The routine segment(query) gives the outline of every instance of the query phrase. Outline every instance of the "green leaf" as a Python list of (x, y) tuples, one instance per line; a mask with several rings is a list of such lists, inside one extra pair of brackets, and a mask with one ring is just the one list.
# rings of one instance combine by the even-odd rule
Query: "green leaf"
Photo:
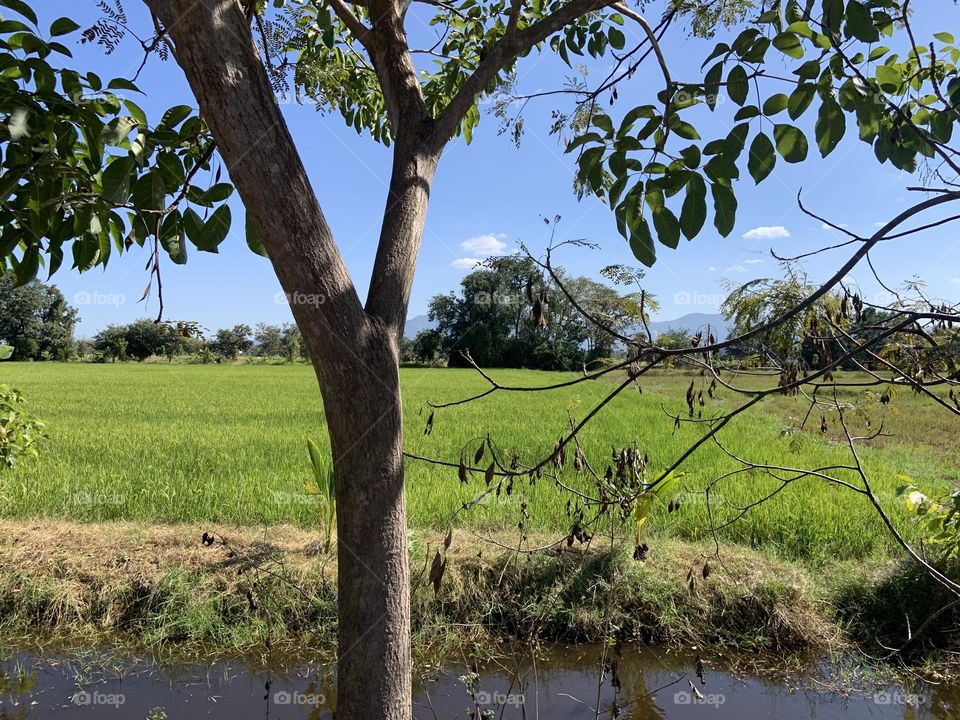
[(672, 132), (682, 138), (690, 140), (696, 140), (700, 139), (700, 136), (694, 127), (690, 124), (684, 121), (676, 120), (672, 127)]
[(26, 18), (36, 26), (38, 23), (38, 19), (35, 13), (28, 3), (24, 2), (21, 0), (0, 0), (0, 5), (9, 8)]
[(769, 116), (775, 115), (788, 107), (788, 97), (782, 93), (778, 93), (769, 97), (763, 104), (763, 114)]
[(119, 205), (127, 202), (130, 195), (131, 184), (137, 173), (137, 167), (135, 159), (130, 154), (113, 160), (102, 173), (102, 195), (107, 202)]
[(681, 209), (680, 226), (684, 236), (689, 240), (697, 236), (705, 223), (707, 214), (706, 197), (706, 185), (702, 177), (697, 174), (693, 174), (687, 184), (686, 195)]
[(182, 218), (179, 211), (174, 210), (165, 217), (161, 225), (160, 236), (160, 243), (174, 263), (181, 265), (187, 263), (187, 251), (184, 239)]
[(181, 123), (192, 113), (192, 107), (185, 105), (179, 105), (168, 109), (161, 118), (160, 127), (168, 129), (174, 129)]
[(882, 90), (889, 93), (897, 93), (903, 81), (901, 72), (896, 66), (884, 64), (876, 67), (876, 80)]
[(233, 186), (228, 183), (218, 183), (209, 188), (204, 194), (204, 200), (208, 203), (214, 203), (221, 202), (229, 198), (232, 194), (233, 190)]
[(846, 125), (843, 110), (836, 101), (831, 98), (822, 102), (815, 126), (815, 135), (822, 157), (829, 155), (835, 148), (844, 135)]
[(256, 254), (264, 257), (268, 257), (259, 235), (248, 212), (245, 219), (246, 241), (249, 249)]
[(750, 147), (748, 163), (748, 170), (757, 185), (763, 181), (774, 169), (776, 162), (776, 155), (773, 143), (766, 134), (760, 131), (754, 139)]
[(879, 40), (879, 32), (874, 25), (870, 10), (856, 0), (850, 0), (846, 10), (846, 20), (845, 33), (848, 38), (852, 37), (867, 43), (873, 43)]
[(593, 125), (605, 132), (607, 137), (611, 136), (613, 133), (613, 123), (611, 119), (608, 115), (601, 113), (597, 113), (593, 115), (591, 122)]
[(645, 266), (650, 267), (654, 265), (656, 258), (656, 253), (650, 229), (648, 224), (645, 218), (641, 216), (636, 221), (631, 228), (629, 243), (631, 250), (636, 258)]
[(615, 27), (608, 28), (608, 37), (610, 45), (616, 50), (622, 50), (625, 45), (625, 38), (624, 33)]
[(184, 213), (184, 224), (189, 238), (200, 251), (214, 253), (218, 253), (218, 247), (227, 236), (232, 222), (231, 211), (229, 205), (222, 205), (211, 214), (205, 223), (191, 208)]
[(131, 198), (135, 207), (141, 210), (163, 210), (165, 193), (162, 178), (159, 172), (153, 170), (140, 177), (132, 187)]
[(222, 205), (215, 210), (207, 221), (204, 226), (204, 233), (209, 247), (201, 248), (200, 249), (211, 252), (217, 252), (217, 248), (223, 241), (226, 237), (230, 229), (232, 222), (231, 208), (227, 205)]
[(730, 98), (738, 105), (742, 106), (746, 100), (749, 90), (749, 83), (746, 71), (742, 65), (737, 65), (729, 72), (727, 80), (727, 92)]
[(7, 345), (0, 345), (0, 360), (4, 360), (8, 359), (12, 356), (14, 347)]
[(803, 114), (810, 105), (816, 93), (816, 86), (811, 83), (801, 83), (797, 87), (791, 94), (788, 100), (788, 113), (791, 119), (795, 120)]
[(933, 34), (934, 38), (944, 43), (952, 45), (955, 41), (954, 37), (951, 33), (947, 32), (938, 32)]
[(670, 209), (664, 206), (653, 213), (653, 222), (659, 242), (673, 249), (678, 247), (680, 236), (680, 225), (678, 219)]
[(777, 124), (774, 128), (774, 138), (777, 150), (783, 159), (790, 163), (798, 163), (806, 159), (808, 151), (808, 145), (805, 135), (796, 127), (784, 124)]
[(80, 29), (80, 25), (71, 19), (66, 17), (60, 17), (51, 24), (50, 29), (50, 35), (54, 37), (66, 35)]
[(796, 59), (802, 58), (804, 54), (803, 48), (800, 40), (793, 32), (784, 32), (777, 35), (773, 40), (772, 45), (786, 55)]
[(732, 232), (735, 224), (737, 205), (736, 198), (731, 188), (715, 183), (711, 187), (715, 213), (714, 224), (721, 236), (726, 237)]

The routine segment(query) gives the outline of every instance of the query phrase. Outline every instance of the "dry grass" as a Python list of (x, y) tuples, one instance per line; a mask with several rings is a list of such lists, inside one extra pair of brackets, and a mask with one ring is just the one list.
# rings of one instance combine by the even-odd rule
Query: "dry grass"
[[(319, 552), (316, 535), (290, 526), (266, 528), (216, 527), (229, 544), (202, 545), (200, 525), (161, 526), (130, 523), (85, 524), (50, 521), (0, 521), (0, 636), (44, 637), (73, 646), (99, 642), (147, 649), (160, 654), (232, 654), (263, 650), (265, 637), (288, 652), (328, 652), (335, 639), (335, 562)], [(612, 626), (619, 638), (678, 645), (789, 652), (837, 645), (841, 635), (822, 599), (823, 591), (806, 569), (741, 548), (724, 550), (722, 561), (712, 560), (709, 578), (702, 578), (707, 546), (670, 540), (654, 540), (646, 562), (634, 561), (624, 545), (611, 552), (607, 544), (517, 556), (459, 530), (449, 552), (449, 569), (438, 597), (421, 571), (443, 540), (439, 533), (418, 533), (412, 544), (414, 626), (419, 647), (429, 652), (457, 641), (508, 636), (543, 640), (594, 641), (608, 637)], [(697, 579), (690, 589), (688, 571)]]

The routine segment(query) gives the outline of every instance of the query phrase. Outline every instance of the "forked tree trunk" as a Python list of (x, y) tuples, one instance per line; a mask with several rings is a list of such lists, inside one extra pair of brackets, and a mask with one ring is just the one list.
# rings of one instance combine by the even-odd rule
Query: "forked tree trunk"
[[(427, 205), (429, 189), (441, 147), (428, 119), (398, 113), (392, 177), (367, 307), (360, 302), (269, 85), (240, 4), (234, 0), (145, 0), (168, 30), (176, 48), (175, 57), (185, 73), (245, 207), (267, 251), (307, 345), (320, 384), (332, 446), (337, 498), (339, 654), (337, 720), (407, 720), (411, 719), (410, 596), (402, 449), (403, 440), (399, 379), (399, 346)], [(336, 181), (333, 167), (323, 180)]]

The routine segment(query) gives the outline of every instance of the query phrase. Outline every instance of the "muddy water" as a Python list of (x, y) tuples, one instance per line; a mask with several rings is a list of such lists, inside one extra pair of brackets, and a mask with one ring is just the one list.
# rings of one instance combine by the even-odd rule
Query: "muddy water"
[[(475, 676), (464, 659), (447, 662), (444, 670), (418, 682), (414, 709), (417, 720), (477, 718), (584, 720), (597, 717), (636, 720), (751, 720), (755, 719), (948, 720), (960, 717), (960, 684), (877, 688), (865, 680), (846, 675), (846, 692), (829, 691), (820, 674), (761, 676), (724, 671), (723, 664), (707, 658), (702, 682), (692, 656), (633, 647), (601, 672), (601, 647), (549, 648), (477, 667)], [(142, 659), (67, 658), (7, 652), (0, 664), (0, 720), (81, 720), (85, 718), (173, 720), (198, 718), (318, 720), (332, 716), (328, 700), (334, 697), (335, 680), (329, 666), (259, 669), (239, 661), (162, 667)]]

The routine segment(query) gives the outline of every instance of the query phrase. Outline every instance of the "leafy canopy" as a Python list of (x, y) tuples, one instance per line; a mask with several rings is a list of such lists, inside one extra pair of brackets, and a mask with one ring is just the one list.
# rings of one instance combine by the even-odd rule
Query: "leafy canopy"
[[(440, 40), (411, 50), (425, 114), (440, 119), (486, 68), (481, 94), (512, 88), (518, 65), (530, 53), (554, 53), (572, 67), (587, 57), (613, 64), (617, 72), (596, 89), (574, 88), (567, 151), (575, 156), (580, 186), (608, 203), (635, 256), (647, 266), (656, 262), (657, 242), (670, 248), (703, 233), (708, 219), (722, 237), (733, 231), (738, 207), (737, 182), (745, 171), (757, 184), (768, 178), (779, 163), (804, 162), (813, 144), (822, 157), (834, 151), (852, 121), (861, 140), (872, 145), (878, 161), (912, 173), (922, 166), (932, 175), (960, 173), (950, 142), (960, 103), (959, 51), (951, 34), (937, 33), (933, 42), (916, 42), (901, 0), (778, 0), (772, 3), (672, 1), (655, 29), (635, 10), (620, 3), (573, 0), (464, 0), (449, 2), (417, 2), (410, 10), (436, 30)], [(132, 99), (141, 91), (128, 79), (107, 80), (63, 67), (71, 52), (62, 41), (80, 28), (66, 17), (41, 30), (32, 7), (21, 0), (0, 0), (5, 11), (0, 27), (0, 273), (11, 269), (21, 284), (44, 270), (52, 275), (68, 256), (72, 267), (83, 272), (136, 245), (150, 248), (151, 270), (158, 273), (161, 250), (175, 263), (185, 263), (189, 246), (215, 253), (231, 227), (230, 184), (221, 177), (212, 137), (202, 119), (186, 104), (169, 109), (154, 125)], [(390, 106), (381, 87), (376, 51), (365, 32), (371, 21), (368, 1), (347, 4), (312, 0), (262, 0), (251, 8), (251, 28), (278, 93), (289, 90), (387, 145), (394, 139)], [(684, 14), (698, 33), (707, 35), (721, 22), (746, 25), (731, 43), (719, 42), (704, 64), (702, 78), (674, 79), (656, 37)], [(641, 60), (656, 58), (663, 75), (663, 88), (646, 103), (625, 109), (617, 101), (617, 84), (630, 82)], [(711, 137), (699, 108), (716, 109), (722, 97), (735, 104), (734, 127), (722, 137)], [(469, 142), (480, 117), (476, 94), (467, 93), (469, 102), (452, 131)], [(85, 38), (109, 37), (108, 51), (124, 19), (121, 7)], [(624, 25), (638, 24), (641, 40), (630, 47)], [(260, 242), (247, 222), (249, 247), (262, 254)], [(146, 47), (164, 47), (163, 29)], [(792, 66), (786, 78), (778, 68), (784, 61)]]

